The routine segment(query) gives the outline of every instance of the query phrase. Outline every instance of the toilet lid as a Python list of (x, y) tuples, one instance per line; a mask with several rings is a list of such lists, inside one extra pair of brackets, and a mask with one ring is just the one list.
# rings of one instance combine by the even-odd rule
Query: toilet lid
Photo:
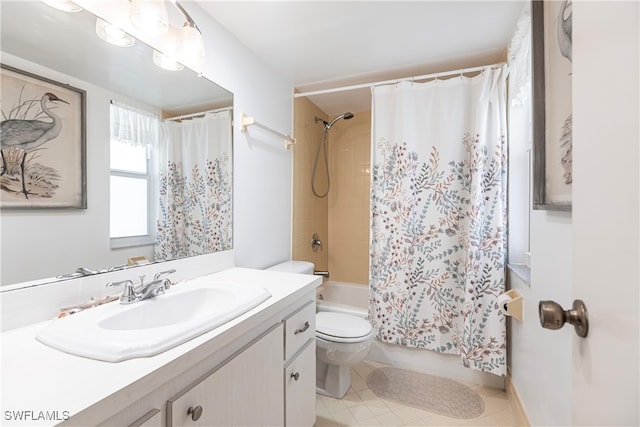
[(332, 337), (345, 339), (358, 338), (366, 337), (371, 334), (372, 330), (371, 324), (362, 318), (347, 314), (330, 312), (320, 312), (316, 314), (316, 331), (318, 335), (327, 339), (331, 340)]

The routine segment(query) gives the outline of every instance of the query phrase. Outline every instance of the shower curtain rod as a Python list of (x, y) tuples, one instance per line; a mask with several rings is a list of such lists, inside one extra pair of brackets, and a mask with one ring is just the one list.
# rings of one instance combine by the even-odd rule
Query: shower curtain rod
[(367, 83), (319, 90), (299, 93), (294, 94), (294, 98), (305, 97), (315, 95), (328, 94), (333, 93), (360, 89), (365, 88), (371, 88), (377, 86), (389, 84), (396, 84), (405, 81), (413, 81), (424, 80), (434, 78), (445, 77), (458, 74), (470, 73), (487, 69), (491, 69), (498, 68), (507, 64), (503, 62), (490, 65), (481, 66), (470, 68), (466, 68), (417, 76), (403, 78), (390, 80)]
[(227, 111), (232, 109), (232, 107), (224, 107), (222, 108), (214, 109), (205, 111), (188, 114), (180, 116), (167, 118), (166, 120), (172, 121), (186, 119), (194, 118), (198, 116), (205, 115), (205, 114), (218, 112)]

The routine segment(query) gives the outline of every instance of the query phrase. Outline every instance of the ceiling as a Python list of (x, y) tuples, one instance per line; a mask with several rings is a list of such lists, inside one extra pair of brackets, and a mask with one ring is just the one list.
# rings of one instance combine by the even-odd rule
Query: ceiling
[[(489, 64), (503, 61), (508, 43), (515, 30), (517, 21), (524, 4), (523, 0), (501, 1), (239, 1), (215, 1), (199, 0), (200, 6), (238, 38), (245, 45), (272, 68), (292, 81), (297, 92), (301, 92), (399, 78)], [(370, 88), (309, 97), (313, 102), (330, 116), (349, 111), (365, 111), (370, 109)]]

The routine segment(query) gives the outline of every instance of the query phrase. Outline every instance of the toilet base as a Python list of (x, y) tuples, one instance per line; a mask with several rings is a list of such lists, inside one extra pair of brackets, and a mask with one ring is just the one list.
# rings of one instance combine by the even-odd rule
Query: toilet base
[(351, 381), (350, 368), (347, 366), (333, 365), (317, 360), (316, 363), (316, 393), (340, 399), (346, 394), (350, 387)]

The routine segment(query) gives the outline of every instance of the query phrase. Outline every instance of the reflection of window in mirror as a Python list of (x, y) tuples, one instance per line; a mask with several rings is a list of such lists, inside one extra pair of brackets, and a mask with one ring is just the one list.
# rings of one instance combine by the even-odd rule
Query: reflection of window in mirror
[(532, 159), (531, 154), (532, 128), (532, 83), (531, 30), (530, 5), (526, 4), (509, 47), (508, 127), (509, 131), (509, 178), (508, 203), (509, 207), (508, 230), (508, 262), (512, 270), (528, 284), (529, 279), (530, 259), (531, 182)]
[(110, 122), (111, 126), (110, 135), (110, 229), (111, 248), (154, 244), (154, 213), (152, 195), (154, 183), (152, 179), (152, 147), (156, 144), (159, 133), (159, 119), (152, 114), (118, 104), (112, 104)]

